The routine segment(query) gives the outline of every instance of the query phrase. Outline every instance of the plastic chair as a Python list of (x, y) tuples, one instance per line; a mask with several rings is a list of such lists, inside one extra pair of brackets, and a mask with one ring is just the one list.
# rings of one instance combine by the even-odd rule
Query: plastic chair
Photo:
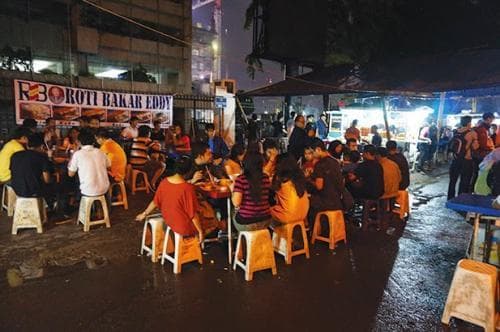
[[(102, 224), (106, 225), (106, 229), (111, 227), (110, 223), (109, 214), (108, 210), (105, 195), (100, 196), (82, 196), (81, 198), (78, 217), (77, 220), (77, 225), (81, 222), (84, 226), (84, 232), (88, 232), (91, 226), (101, 225)], [(91, 221), (91, 213), (93, 204), (97, 201), (101, 202), (104, 218), (99, 220)]]
[[(253, 273), (262, 270), (271, 269), (273, 275), (277, 275), (277, 271), (272, 241), (268, 229), (261, 229), (263, 230), (249, 231), (245, 231), (239, 232), (235, 254), (235, 257), (233, 265), (233, 270), (236, 270), (237, 266), (241, 267), (245, 272), (245, 280), (250, 282), (253, 278)], [(244, 262), (242, 261), (243, 255), (242, 240), (246, 240), (246, 258)]]
[(463, 259), (458, 262), (448, 295), (441, 322), (447, 325), (451, 317), (455, 317), (482, 327), (488, 332), (494, 332), (496, 321), (496, 295), (498, 290), (497, 275), (497, 270), (494, 266), (481, 262), (465, 259)]
[(16, 201), (16, 195), (12, 187), (6, 184), (3, 185), (2, 196), (2, 209), (4, 209), (7, 211), (7, 215), (10, 217), (14, 215), (14, 209)]
[[(321, 241), (328, 243), (331, 250), (335, 249), (335, 246), (338, 241), (344, 241), (347, 245), (347, 240), (346, 235), (344, 218), (343, 211), (339, 210), (333, 210), (331, 211), (326, 211), (320, 212), (316, 215), (312, 234), (311, 243), (314, 244), (316, 240)], [(327, 237), (321, 236), (321, 216), (325, 216), (328, 218), (329, 226), (329, 236)]]
[[(124, 181), (119, 181), (121, 182), (115, 182), (111, 183), (109, 190), (109, 196), (111, 199), (111, 206), (123, 206), (125, 210), (128, 210), (128, 201), (126, 189)], [(120, 189), (121, 200), (119, 200), (113, 201), (114, 196), (113, 195), (113, 188), (116, 187), (117, 185)]]
[[(310, 257), (308, 240), (305, 228), (305, 224), (304, 221), (296, 221), (298, 222), (287, 223), (279, 226), (273, 227), (273, 234), (272, 239), (274, 251), (280, 255), (284, 256), (286, 264), (291, 264), (293, 257), (299, 255), (305, 254), (307, 259)], [(296, 227), (300, 228), (303, 240), (303, 246), (301, 249), (293, 250), (293, 232)]]
[(43, 232), (42, 224), (47, 220), (45, 205), (43, 198), (31, 198), (17, 197), (15, 207), (12, 229), (12, 234), (16, 236), (18, 229), (31, 228), (36, 228), (38, 234)]
[[(154, 263), (158, 262), (158, 258), (161, 257), (160, 246), (158, 246), (158, 241), (157, 234), (158, 230), (162, 230), (164, 219), (159, 214), (155, 216), (151, 216), (147, 218), (144, 224), (142, 239), (140, 252), (141, 256), (145, 251), (148, 255), (151, 255), (151, 261)], [(146, 235), (149, 226), (151, 228), (152, 240), (151, 247), (147, 246), (145, 242), (146, 242)]]
[[(175, 275), (181, 273), (182, 265), (189, 262), (196, 261), (203, 265), (203, 262), (201, 248), (197, 237), (184, 237), (176, 233), (168, 226), (167, 229), (163, 244), (161, 264), (164, 265), (165, 259), (172, 263), (173, 263), (173, 271)], [(170, 249), (169, 244), (171, 245), (171, 233), (174, 238), (174, 247), (173, 256), (169, 254)]]

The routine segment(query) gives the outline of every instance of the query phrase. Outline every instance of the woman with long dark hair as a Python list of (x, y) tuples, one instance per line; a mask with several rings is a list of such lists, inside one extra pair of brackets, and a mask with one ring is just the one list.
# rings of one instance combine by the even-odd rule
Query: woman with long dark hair
[(339, 160), (342, 158), (342, 154), (344, 146), (340, 140), (334, 140), (329, 144), (328, 151), (332, 157), (333, 157), (338, 160)]
[(247, 153), (243, 161), (243, 174), (238, 177), (235, 182), (232, 198), (233, 205), (238, 209), (235, 219), (235, 226), (238, 231), (252, 231), (266, 228), (270, 225), (271, 221), (269, 198), (269, 193), (271, 185), (270, 179), (263, 171), (263, 158), (261, 154), (254, 152)]
[(276, 193), (276, 200), (277, 204), (271, 208), (271, 215), (276, 222), (287, 223), (305, 220), (309, 209), (309, 199), (306, 190), (306, 179), (295, 160), (290, 154), (284, 153), (277, 157), (276, 173), (273, 182), (273, 188)]
[(244, 158), (246, 152), (245, 147), (241, 144), (234, 144), (231, 149), (229, 158), (224, 162), (224, 168), (228, 176), (231, 178), (242, 174), (242, 162)]

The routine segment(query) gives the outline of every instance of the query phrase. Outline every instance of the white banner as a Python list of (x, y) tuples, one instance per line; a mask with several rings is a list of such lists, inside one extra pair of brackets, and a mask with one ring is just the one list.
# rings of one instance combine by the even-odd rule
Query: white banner
[(58, 125), (74, 126), (79, 124), (80, 117), (85, 116), (90, 118), (97, 117), (101, 122), (101, 126), (126, 126), (133, 115), (138, 118), (140, 123), (150, 125), (157, 120), (161, 121), (161, 127), (166, 128), (172, 125), (173, 113), (173, 97), (169, 95), (156, 95), (134, 94), (82, 89), (37, 82), (20, 80), (14, 80), (15, 105), (16, 109), (16, 122), (21, 125), (25, 118), (32, 118), (43, 124), (47, 118), (54, 118)]

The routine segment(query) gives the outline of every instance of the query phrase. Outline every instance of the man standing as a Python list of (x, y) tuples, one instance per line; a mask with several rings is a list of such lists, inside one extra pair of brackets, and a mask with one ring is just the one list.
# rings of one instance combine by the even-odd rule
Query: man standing
[(328, 136), (328, 125), (326, 121), (326, 114), (322, 113), (320, 116), (320, 118), (316, 123), (317, 133), (319, 138), (323, 140), (325, 140)]
[(259, 131), (259, 125), (257, 121), (257, 116), (256, 114), (252, 114), (252, 116), (247, 125), (247, 133), (248, 143), (254, 142), (258, 140), (260, 138)]
[(460, 177), (459, 189), (459, 193), (467, 193), (471, 191), (471, 183), (473, 172), (474, 163), (471, 154), (479, 148), (477, 133), (471, 129), (471, 124), (472, 118), (469, 116), (463, 116), (461, 119), (461, 128), (457, 129), (456, 133), (450, 142), (450, 149), (453, 154), (453, 158), (449, 172), (450, 175), (448, 193), (448, 199), (455, 197), (456, 183)]
[(303, 115), (298, 115), (295, 119), (295, 126), (289, 139), (288, 152), (292, 154), (297, 160), (302, 157), (303, 153), (308, 141), (307, 134), (305, 130), (305, 119)]
[(121, 135), (124, 139), (131, 140), (138, 137), (138, 126), (139, 120), (136, 116), (132, 116), (130, 119), (130, 126), (123, 129), (121, 133)]
[(127, 158), (125, 153), (121, 146), (112, 139), (107, 129), (101, 128), (96, 135), (96, 142), (100, 145), (100, 149), (107, 157), (110, 163), (110, 168), (108, 172), (110, 176), (115, 182), (119, 182), (124, 180), (126, 172)]
[(288, 137), (290, 137), (294, 128), (295, 118), (296, 112), (292, 111), (291, 113), (290, 111), (290, 117), (286, 124), (287, 136)]
[(398, 151), (397, 145), (396, 141), (391, 141), (386, 142), (386, 147), (389, 154), (387, 158), (391, 160), (397, 164), (401, 173), (401, 181), (399, 186), (399, 190), (406, 190), (410, 183), (410, 178), (409, 165), (407, 160), (403, 154)]
[(108, 175), (107, 169), (112, 165), (104, 153), (98, 149), (94, 147), (95, 139), (93, 135), (87, 131), (83, 130), (79, 135), (79, 140), (82, 146), (82, 148), (74, 153), (68, 165), (68, 175), (73, 178), (78, 173), (80, 185), (80, 191), (83, 196), (100, 196), (106, 194), (110, 185)]
[(24, 146), (28, 143), (28, 137), (31, 133), (30, 130), (22, 127), (18, 127), (14, 132), (10, 141), (5, 144), (0, 152), (0, 183), (5, 183), (11, 180), (11, 175), (10, 164), (12, 155), (17, 152), (24, 150)]
[(356, 119), (354, 119), (351, 124), (351, 125), (346, 131), (344, 136), (346, 140), (349, 140), (351, 138), (355, 139), (358, 143), (359, 141), (360, 143), (361, 137), (359, 129), (357, 129), (358, 120)]
[(491, 126), (495, 118), (494, 114), (490, 112), (487, 112), (482, 115), (482, 119), (474, 129), (477, 134), (478, 144), (479, 142), (479, 147), (475, 154), (478, 158), (479, 163), (488, 154), (494, 149), (494, 142), (492, 142), (489, 132)]

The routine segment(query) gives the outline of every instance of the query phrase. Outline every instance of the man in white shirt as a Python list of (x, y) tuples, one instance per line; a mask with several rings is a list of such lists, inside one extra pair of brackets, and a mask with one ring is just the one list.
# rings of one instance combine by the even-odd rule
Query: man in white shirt
[(123, 129), (121, 133), (121, 136), (126, 139), (131, 140), (138, 137), (138, 126), (139, 120), (137, 117), (133, 116), (130, 119), (130, 126)]
[(85, 196), (98, 196), (106, 194), (110, 185), (107, 170), (111, 165), (109, 160), (103, 152), (94, 147), (95, 137), (89, 132), (84, 130), (80, 133), (78, 138), (82, 145), (82, 148), (74, 153), (68, 165), (68, 175), (73, 178), (78, 172), (81, 194)]

